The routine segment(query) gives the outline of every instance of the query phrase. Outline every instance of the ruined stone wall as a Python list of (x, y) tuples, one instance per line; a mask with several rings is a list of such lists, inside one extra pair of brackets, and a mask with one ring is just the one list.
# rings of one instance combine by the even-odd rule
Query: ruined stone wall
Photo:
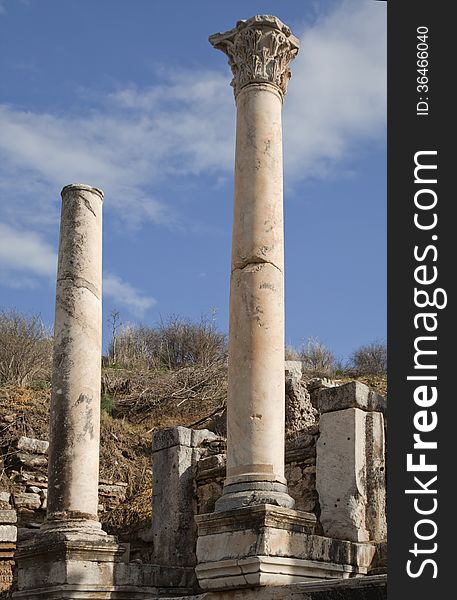
[[(18, 534), (37, 531), (46, 516), (48, 484), (47, 471), (49, 442), (25, 437), (20, 437), (5, 450), (3, 461), (3, 473), (0, 483), (0, 598), (8, 598), (8, 592), (12, 586), (14, 577), (13, 560)], [(101, 480), (99, 484), (99, 512), (104, 512), (112, 510), (125, 499), (127, 484), (122, 482), (116, 482)]]
[[(318, 425), (311, 425), (290, 436), (286, 442), (286, 453), (285, 474), (288, 481), (289, 493), (294, 499), (296, 503), (296, 509), (308, 512), (312, 512), (319, 516), (319, 506), (316, 488), (316, 441), (318, 437)], [(197, 502), (198, 514), (213, 512), (215, 503), (222, 494), (222, 488), (226, 473), (226, 462), (225, 445), (219, 441), (205, 447), (203, 455), (198, 462), (196, 479), (197, 491)]]

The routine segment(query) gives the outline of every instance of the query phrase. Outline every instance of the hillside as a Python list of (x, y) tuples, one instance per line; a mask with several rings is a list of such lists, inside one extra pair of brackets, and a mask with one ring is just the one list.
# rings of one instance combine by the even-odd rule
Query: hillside
[[(205, 367), (188, 367), (172, 370), (148, 370), (143, 372), (136, 370), (104, 368), (102, 378), (102, 395), (100, 479), (107, 482), (123, 482), (127, 484), (126, 498), (117, 508), (102, 513), (100, 517), (107, 528), (121, 536), (127, 531), (145, 528), (151, 516), (151, 439), (153, 430), (180, 425), (217, 429), (218, 424), (223, 423), (223, 413), (226, 397), (227, 383), (225, 366), (218, 364)], [(0, 386), (0, 444), (4, 459), (7, 452), (14, 452), (11, 444), (21, 436), (47, 440), (50, 389), (40, 381), (38, 386), (22, 387), (8, 385)], [(385, 395), (387, 390), (386, 377), (365, 376), (358, 379)], [(0, 486), (5, 487), (10, 484), (3, 470)], [(337, 381), (343, 383), (354, 378), (341, 376)]]

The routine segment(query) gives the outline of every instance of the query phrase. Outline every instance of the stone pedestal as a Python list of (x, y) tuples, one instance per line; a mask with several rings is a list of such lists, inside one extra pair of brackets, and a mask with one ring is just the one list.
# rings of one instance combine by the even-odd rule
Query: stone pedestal
[(359, 542), (382, 542), (387, 536), (385, 497), (385, 452), (384, 425), (385, 399), (360, 382), (352, 382), (339, 387), (324, 389), (319, 392), (318, 403), (322, 414), (320, 420), (320, 435), (317, 445), (317, 468), (316, 483), (321, 510), (320, 520), (325, 534), (335, 538)]
[(298, 52), (298, 41), (277, 17), (262, 15), (238, 23), (236, 27), (228, 32), (211, 36), (210, 43), (228, 55), (234, 77), (232, 82), (237, 108), (234, 208), (230, 300), (228, 395), (227, 406), (227, 476), (222, 497), (216, 505), (216, 511), (223, 511), (254, 503), (269, 503), (291, 508), (294, 503), (288, 494), (284, 469), (284, 283), (282, 126), (281, 121), (282, 104), (290, 75), (289, 63)]
[(316, 518), (311, 514), (270, 505), (258, 505), (224, 512), (197, 516), (198, 531), (197, 554), (199, 563), (196, 570), (200, 586), (206, 590), (219, 590), (258, 586), (277, 586), (318, 579), (351, 577), (367, 574), (375, 552), (375, 546), (339, 541), (313, 534)]
[[(116, 539), (110, 536), (100, 534), (99, 529), (94, 529), (93, 535), (88, 534), (88, 528), (81, 529), (78, 522), (73, 524), (67, 523), (66, 527), (61, 526), (58, 530), (43, 526), (40, 531), (20, 543), (16, 557), (18, 568), (18, 592), (14, 593), (14, 598), (23, 598), (28, 600), (69, 599), (86, 599), (105, 598), (108, 590), (112, 589), (114, 584), (114, 574), (116, 563), (127, 560), (126, 548), (118, 545)], [(98, 597), (95, 592), (101, 593)], [(102, 590), (105, 596), (101, 595)]]

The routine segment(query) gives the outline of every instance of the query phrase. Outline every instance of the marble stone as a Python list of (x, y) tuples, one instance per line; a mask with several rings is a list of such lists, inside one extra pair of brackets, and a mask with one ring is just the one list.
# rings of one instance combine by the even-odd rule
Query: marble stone
[(216, 503), (216, 511), (222, 511), (255, 503), (270, 503), (293, 508), (294, 502), (288, 493), (284, 472), (285, 383), (284, 376), (284, 267), (282, 125), (281, 117), (282, 105), (290, 74), (289, 63), (298, 52), (298, 41), (278, 18), (267, 15), (258, 15), (246, 21), (239, 21), (234, 29), (210, 37), (210, 43), (228, 55), (232, 71), (237, 110), (233, 229), (230, 295), (229, 352), (227, 414), (227, 474), (223, 495)]

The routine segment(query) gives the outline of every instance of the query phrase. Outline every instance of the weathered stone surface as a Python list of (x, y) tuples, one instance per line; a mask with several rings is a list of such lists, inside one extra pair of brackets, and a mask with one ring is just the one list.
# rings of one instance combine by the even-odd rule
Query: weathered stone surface
[(99, 495), (101, 496), (116, 497), (125, 498), (126, 492), (127, 484), (121, 483), (123, 484), (110, 484), (112, 485), (104, 484), (99, 484)]
[(90, 520), (97, 520), (99, 461), (100, 419), (101, 336), (102, 328), (101, 299), (102, 283), (102, 209), (103, 193), (98, 189), (82, 184), (73, 184), (63, 188), (57, 281), (54, 339), (54, 354), (50, 418), (49, 475), (48, 518), (60, 520), (84, 515)]
[[(197, 501), (194, 483), (199, 450), (191, 447), (192, 430), (182, 427), (176, 428), (154, 433), (153, 471), (154, 475), (152, 504), (153, 510), (152, 533), (154, 549), (154, 564), (165, 566), (193, 567), (196, 563), (195, 552), (196, 528), (194, 517), (197, 511)], [(175, 443), (182, 440), (183, 444)]]
[(367, 411), (377, 411), (385, 414), (387, 407), (385, 398), (364, 384), (358, 381), (352, 381), (348, 383), (337, 387), (324, 388), (319, 391), (318, 398), (318, 408), (320, 413), (323, 413), (351, 408), (356, 408)]
[(10, 591), (13, 581), (13, 575), (12, 568), (15, 562), (11, 560), (0, 560), (0, 593)]
[(16, 523), (17, 521), (17, 514), (15, 510), (9, 509), (11, 510), (0, 510), (0, 523), (3, 524)]
[(315, 524), (314, 515), (272, 506), (254, 506), (248, 508), (196, 517), (199, 530), (197, 549), (199, 563), (196, 569), (200, 585), (205, 589), (221, 589), (243, 587), (249, 585), (277, 585), (315, 578), (320, 579), (330, 577), (342, 578), (358, 574), (366, 574), (375, 553), (375, 546), (370, 544), (355, 544), (310, 534)]
[(17, 527), (13, 525), (0, 525), (0, 542), (15, 542), (17, 539)]
[(152, 452), (155, 452), (176, 446), (184, 446), (191, 447), (191, 442), (192, 430), (185, 427), (174, 427), (165, 429), (154, 431), (152, 441)]
[(207, 429), (200, 429), (202, 430), (195, 429), (191, 429), (191, 443), (192, 447), (197, 448), (202, 446), (211, 448), (214, 444), (217, 448), (217, 444), (223, 441), (226, 442), (220, 436), (211, 431)]
[(11, 495), (9, 491), (0, 491), (0, 503), (7, 504), (9, 504), (10, 499)]
[(316, 423), (318, 418), (318, 412), (313, 406), (311, 402), (310, 396), (305, 383), (295, 377), (289, 377), (286, 375), (285, 383), (286, 397), (286, 434), (301, 430)]
[(17, 468), (38, 469), (44, 469), (47, 467), (48, 461), (47, 457), (45, 455), (37, 454), (30, 454), (23, 452), (19, 452), (11, 456), (10, 464), (14, 464)]
[(222, 496), (223, 484), (223, 478), (218, 478), (220, 479), (213, 480), (198, 486), (198, 514), (210, 513), (214, 511), (216, 501)]
[(300, 361), (289, 361), (285, 360), (285, 375), (286, 379), (288, 378), (292, 378), (300, 380), (303, 374), (303, 363)]
[(267, 15), (257, 15), (247, 20), (239, 21), (234, 29), (223, 33), (218, 33), (210, 36), (209, 41), (216, 48), (227, 54), (233, 75), (231, 84), (236, 97), (245, 86), (252, 84), (269, 84), (275, 87), (283, 97), (287, 89), (287, 85), (291, 75), (289, 67), (290, 61), (294, 59), (298, 52), (299, 46), (299, 40), (291, 34), (290, 29), (275, 16)]
[[(247, 589), (225, 590), (221, 592), (208, 592), (201, 594), (176, 598), (172, 600), (308, 600), (387, 600), (387, 575), (378, 575), (343, 579), (308, 581), (276, 586), (265, 586)], [(169, 597), (162, 600), (171, 600)]]
[(93, 534), (81, 523), (71, 525), (68, 521), (65, 528), (58, 530), (45, 527), (28, 539), (20, 542), (16, 554), (19, 567), (18, 572), (18, 587), (17, 598), (26, 598), (31, 600), (49, 598), (90, 598), (95, 589), (110, 594), (115, 583), (115, 565), (129, 559), (125, 547), (117, 544), (115, 539), (110, 536), (101, 537), (95, 529)]
[(320, 435), (317, 445), (317, 478), (316, 483), (321, 511), (320, 519), (325, 535), (341, 539), (355, 541), (382, 541), (386, 536), (385, 498), (384, 426), (382, 413), (377, 412), (369, 413), (356, 407), (322, 414), (320, 421)]
[(315, 512), (318, 499), (318, 495), (316, 489), (316, 469), (315, 465), (301, 466), (293, 463), (290, 465), (286, 465), (286, 475), (288, 482), (289, 493), (295, 499), (295, 509), (307, 512)]
[(226, 454), (215, 454), (207, 457), (202, 458), (198, 461), (197, 470), (198, 475), (200, 478), (205, 476), (208, 471), (213, 471), (216, 469), (220, 470), (223, 469), (225, 476), (226, 458)]
[(223, 496), (216, 502), (216, 511), (222, 511), (247, 504), (271, 502), (284, 506), (293, 506), (293, 500), (288, 493), (284, 472), (284, 437), (285, 415), (284, 372), (284, 277), (282, 143), (281, 108), (290, 73), (288, 64), (298, 52), (298, 41), (276, 17), (259, 15), (245, 22), (240, 21), (233, 30), (209, 37), (211, 44), (228, 55), (233, 74), (237, 109), (234, 206), (230, 295), (230, 321), (227, 412), (227, 473)]
[(33, 493), (14, 493), (14, 504), (17, 509), (25, 508), (26, 509), (35, 510), (40, 508), (42, 502), (39, 494)]
[(16, 448), (21, 451), (26, 453), (33, 454), (48, 454), (49, 442), (44, 440), (40, 440), (32, 438), (26, 437), (20, 437), (16, 443)]

